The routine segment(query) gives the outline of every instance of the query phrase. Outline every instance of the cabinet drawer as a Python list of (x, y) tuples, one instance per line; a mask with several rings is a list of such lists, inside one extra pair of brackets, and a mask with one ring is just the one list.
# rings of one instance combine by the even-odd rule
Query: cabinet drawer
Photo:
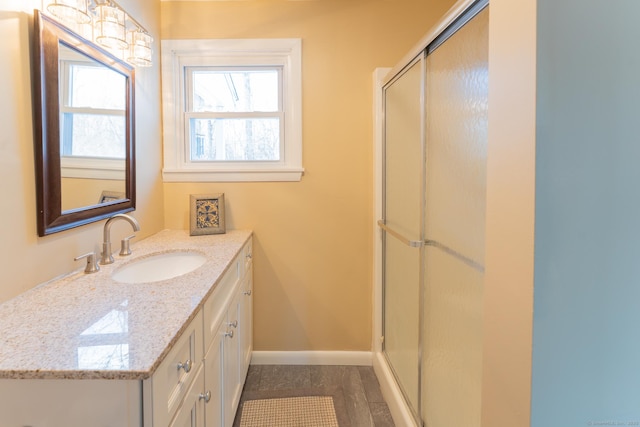
[(250, 238), (243, 248), (243, 251), (242, 251), (244, 259), (244, 272), (249, 272), (250, 268), (252, 264), (253, 251), (252, 244), (252, 239)]
[(204, 395), (202, 391), (204, 388), (204, 369), (199, 369), (193, 382), (186, 392), (186, 396), (175, 418), (171, 423), (169, 427), (205, 427), (204, 399), (203, 401)]
[(162, 363), (152, 378), (153, 396), (153, 425), (164, 426), (168, 425), (184, 397), (201, 365), (203, 356), (202, 327), (202, 312), (200, 311), (180, 337)]
[(207, 299), (204, 304), (203, 310), (204, 320), (204, 351), (208, 351), (209, 347), (226, 312), (226, 308), (229, 304), (234, 292), (238, 285), (241, 277), (241, 268), (243, 265), (242, 251), (232, 262), (213, 292)]

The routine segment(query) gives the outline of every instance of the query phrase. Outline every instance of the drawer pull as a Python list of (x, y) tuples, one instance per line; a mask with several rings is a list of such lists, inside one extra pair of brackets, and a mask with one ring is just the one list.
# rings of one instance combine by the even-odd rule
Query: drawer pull
[(246, 290), (248, 291), (244, 291), (243, 294), (247, 296), (251, 296), (252, 292), (252, 290)]
[(183, 364), (182, 362), (178, 363), (177, 370), (184, 369), (185, 373), (191, 372), (190, 371), (192, 367), (192, 361), (191, 359), (187, 359)]
[(204, 393), (200, 393), (199, 396), (199, 400), (204, 400), (206, 404), (207, 403), (210, 401), (211, 397), (211, 392), (212, 391), (208, 390)]
[(248, 259), (251, 259), (252, 258), (252, 254), (250, 253), (246, 255), (247, 260)]
[(234, 334), (234, 332), (235, 331), (231, 330), (224, 333), (225, 337), (233, 338)]
[(237, 328), (238, 324), (238, 320), (234, 320), (236, 321), (230, 322), (229, 321), (228, 326), (235, 328)]

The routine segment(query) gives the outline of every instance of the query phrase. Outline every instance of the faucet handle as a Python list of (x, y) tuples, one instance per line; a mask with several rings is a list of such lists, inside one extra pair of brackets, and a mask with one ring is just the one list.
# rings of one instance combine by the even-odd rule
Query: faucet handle
[(90, 252), (88, 253), (84, 254), (74, 258), (74, 261), (77, 261), (81, 259), (86, 258), (86, 264), (84, 272), (87, 274), (99, 272), (100, 268), (98, 264), (96, 256), (94, 252)]
[(121, 240), (121, 249), (119, 253), (120, 256), (126, 256), (131, 255), (130, 242), (130, 240), (136, 237), (136, 235), (131, 235), (127, 237), (126, 237)]

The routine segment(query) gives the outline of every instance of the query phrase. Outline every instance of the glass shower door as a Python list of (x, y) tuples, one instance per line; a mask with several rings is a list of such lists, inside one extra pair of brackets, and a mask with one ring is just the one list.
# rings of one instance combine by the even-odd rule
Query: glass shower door
[(488, 113), (488, 36), (489, 11), (487, 7), (427, 55), (426, 94), (426, 152), (425, 265), (422, 338), (423, 348), (422, 360), (421, 403), (422, 418), (429, 427), (444, 427), (455, 426), (480, 427), (482, 344), (482, 313), (485, 213), (486, 168)]
[(414, 415), (418, 417), (419, 391), (420, 286), (422, 273), (423, 199), (423, 175), (424, 153), (423, 118), (424, 60), (422, 56), (412, 62), (400, 76), (385, 87), (385, 142), (384, 165), (384, 214), (381, 226), (385, 229), (383, 245), (384, 353), (406, 399), (414, 411)]
[(383, 219), (378, 222), (384, 231), (382, 250), (384, 356), (418, 424), (433, 427), (480, 427), (482, 344), (482, 316), (488, 110), (488, 0), (469, 2), (469, 7), (430, 43), (425, 50), (384, 87)]

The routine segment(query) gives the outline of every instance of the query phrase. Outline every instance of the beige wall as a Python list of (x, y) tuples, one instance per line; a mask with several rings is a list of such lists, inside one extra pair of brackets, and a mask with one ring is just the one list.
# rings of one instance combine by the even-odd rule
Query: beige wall
[(534, 216), (535, 202), (536, 86), (536, 0), (492, 0), (490, 8), (489, 63), (489, 130), (487, 173), (486, 229), (483, 339), (482, 426), (494, 427), (530, 426), (532, 327), (533, 317)]
[(300, 183), (235, 183), (165, 184), (165, 213), (167, 228), (188, 228), (189, 194), (224, 192), (227, 206), (227, 227), (255, 230), (255, 350), (371, 350), (372, 273), (373, 169), (372, 72), (377, 67), (394, 65), (426, 32), (453, 2), (448, 0), (378, 0), (264, 1), (250, 0), (238, 2), (162, 2), (162, 39), (205, 38), (276, 38), (301, 37), (303, 42), (303, 165), (306, 171)]
[[(0, 2), (0, 82), (0, 130), (0, 179), (3, 191), (0, 200), (0, 268), (3, 277), (0, 283), (0, 303), (42, 282), (80, 267), (81, 263), (72, 261), (75, 256), (97, 249), (101, 240), (102, 222), (40, 238), (36, 231), (36, 209), (33, 130), (31, 94), (30, 45), (32, 34), (32, 11), (36, 1), (10, 0)], [(140, 70), (136, 76), (136, 89), (138, 173), (138, 208), (134, 215), (140, 220), (142, 227), (141, 237), (161, 230), (164, 222), (160, 171), (161, 159), (159, 77), (159, 64), (152, 68)], [(160, 11), (158, 0), (124, 0), (118, 2), (144, 24), (157, 39)], [(115, 238), (119, 238), (129, 231), (119, 225), (113, 229)]]
[(107, 191), (124, 195), (125, 191), (125, 179), (116, 180), (104, 179), (71, 178), (64, 177), (61, 179), (62, 183), (62, 211), (96, 204), (100, 201), (103, 191)]

